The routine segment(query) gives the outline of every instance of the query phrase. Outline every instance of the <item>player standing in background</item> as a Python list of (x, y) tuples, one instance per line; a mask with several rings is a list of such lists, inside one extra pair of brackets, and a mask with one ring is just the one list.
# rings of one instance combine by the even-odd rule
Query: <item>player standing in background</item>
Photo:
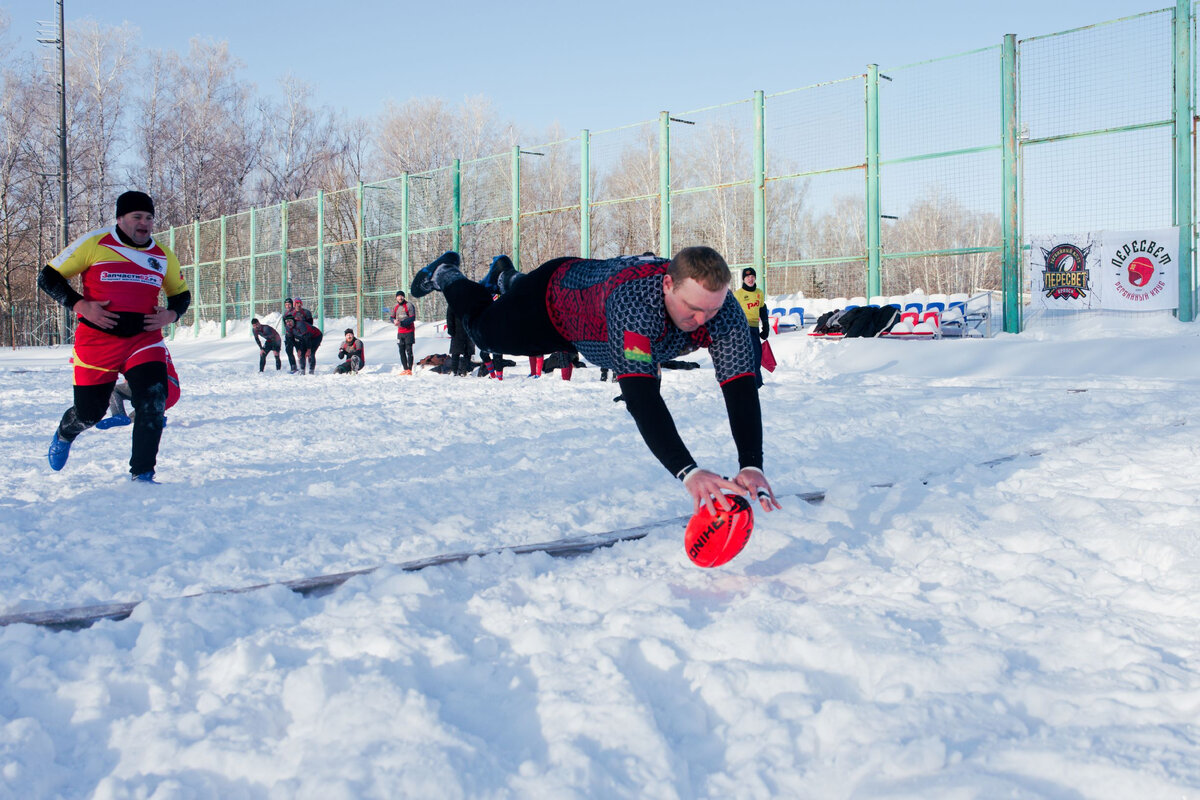
[[(742, 270), (743, 284), (733, 293), (745, 315), (747, 323), (751, 329), (752, 337), (757, 334), (764, 343), (769, 335), (769, 316), (762, 313), (765, 305), (765, 297), (763, 291), (756, 286), (756, 274), (753, 268), (747, 267)], [(762, 370), (762, 344), (755, 344), (755, 370), (756, 382), (759, 387), (763, 386)], [(761, 332), (758, 331), (761, 324)]]
[(260, 323), (259, 319), (255, 318), (251, 320), (253, 338), (260, 351), (259, 369), (260, 373), (264, 371), (268, 353), (273, 351), (277, 371), (281, 369), (281, 359), (280, 355), (281, 341), (279, 334), (273, 327)]
[(413, 348), (415, 341), (415, 323), (416, 311), (415, 306), (408, 301), (403, 291), (397, 291), (395, 297), (395, 305), (392, 310), (390, 318), (397, 328), (397, 343), (401, 361), (403, 375), (411, 375), (414, 363)]

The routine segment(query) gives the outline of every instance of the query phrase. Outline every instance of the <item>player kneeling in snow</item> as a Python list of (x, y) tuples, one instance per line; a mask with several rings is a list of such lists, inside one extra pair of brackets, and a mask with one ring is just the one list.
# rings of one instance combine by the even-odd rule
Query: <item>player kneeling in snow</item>
[(343, 374), (352, 372), (357, 373), (365, 363), (365, 348), (362, 340), (355, 337), (353, 329), (347, 328), (344, 332), (344, 340), (339, 349), (338, 356), (339, 360), (345, 359), (345, 363), (340, 364), (336, 369), (336, 373)]

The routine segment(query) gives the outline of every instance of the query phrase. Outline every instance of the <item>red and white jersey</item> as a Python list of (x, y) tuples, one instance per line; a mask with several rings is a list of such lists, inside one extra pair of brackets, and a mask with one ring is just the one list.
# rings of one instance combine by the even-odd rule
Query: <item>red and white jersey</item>
[(122, 242), (114, 226), (93, 231), (79, 238), (50, 262), (49, 266), (68, 279), (81, 274), (83, 298), (90, 301), (109, 300), (108, 311), (149, 314), (158, 303), (159, 292), (164, 291), (169, 297), (188, 290), (177, 258), (171, 250), (153, 240), (143, 247), (133, 247)]

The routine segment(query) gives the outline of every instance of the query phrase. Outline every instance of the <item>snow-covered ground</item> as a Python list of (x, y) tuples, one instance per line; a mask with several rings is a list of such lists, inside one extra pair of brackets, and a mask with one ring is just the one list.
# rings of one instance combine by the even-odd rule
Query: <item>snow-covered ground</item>
[[(785, 509), (758, 517), (748, 548), (726, 567), (703, 571), (685, 558), (680, 523), (664, 523), (644, 538), (573, 559), (505, 554), (409, 573), (387, 565), (447, 552), (490, 548), (671, 520), (691, 511), (683, 490), (648, 454), (615, 391), (593, 368), (529, 381), (524, 358), (503, 380), (400, 374), (391, 328), (376, 322), (367, 335), (369, 368), (358, 376), (331, 375), (342, 322), (330, 321), (319, 376), (261, 373), (244, 322), (225, 339), (181, 333), (171, 344), (184, 389), (164, 435), (156, 487), (128, 483), (129, 428), (84, 433), (61, 474), (47, 469), (45, 448), (70, 395), (66, 348), (0, 353), (0, 614), (144, 599), (129, 618), (70, 633), (20, 624), (0, 628), (0, 798), (770, 798), (1198, 798), (1200, 787), (1200, 326), (1161, 319), (1085, 323), (990, 340), (819, 342), (797, 333), (771, 338), (780, 366), (763, 391), (767, 469)], [(667, 373), (663, 389), (684, 437), (704, 467), (736, 469), (722, 401), (705, 358), (703, 370)], [(241, 594), (181, 595), (385, 565), (318, 598), (277, 587)], [(429, 325), (419, 333), (418, 356), (447, 349)], [(826, 489), (825, 502), (811, 506), (792, 494)]]

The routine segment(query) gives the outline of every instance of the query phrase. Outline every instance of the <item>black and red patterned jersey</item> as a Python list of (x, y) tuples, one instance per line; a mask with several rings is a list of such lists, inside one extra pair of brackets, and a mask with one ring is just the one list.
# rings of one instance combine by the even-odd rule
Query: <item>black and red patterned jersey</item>
[(256, 345), (261, 349), (267, 346), (276, 346), (280, 344), (280, 337), (277, 331), (270, 325), (262, 324), (258, 330), (251, 329)]
[(618, 378), (633, 375), (657, 376), (659, 364), (704, 347), (709, 349), (718, 381), (723, 384), (739, 376), (754, 373), (753, 345), (746, 319), (732, 292), (728, 292), (723, 305), (711, 321), (691, 332), (683, 332), (669, 320), (663, 297), (663, 279), (670, 261), (644, 256), (628, 256), (605, 260), (580, 259), (567, 262), (551, 276), (546, 302), (552, 324), (591, 364), (614, 370)]
[(358, 356), (361, 365), (365, 365), (365, 347), (361, 339), (355, 338), (352, 343), (348, 343), (343, 340), (339, 348), (338, 356), (339, 360)]

